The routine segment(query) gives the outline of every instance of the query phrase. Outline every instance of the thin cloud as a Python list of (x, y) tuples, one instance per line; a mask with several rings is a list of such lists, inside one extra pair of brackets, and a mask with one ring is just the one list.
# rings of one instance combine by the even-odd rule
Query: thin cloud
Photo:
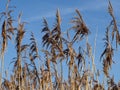
[(83, 11), (83, 10), (86, 11), (84, 10), (93, 11), (97, 11), (102, 9), (106, 7), (107, 6), (107, 2), (101, 2), (103, 3), (96, 2), (92, 2), (90, 3), (84, 4), (86, 5), (79, 8), (79, 9)]
[[(42, 14), (35, 16), (31, 17), (26, 19), (26, 21), (32, 22), (40, 20), (44, 17), (47, 18), (51, 18), (55, 17), (56, 10), (52, 11), (45, 13), (41, 15)], [(61, 9), (60, 12), (62, 16), (65, 15), (69, 14), (73, 12), (74, 12), (74, 8), (67, 8), (65, 9)]]
[[(101, 10), (106, 7), (107, 3), (106, 5), (107, 2), (102, 3), (98, 4), (95, 3), (97, 2), (90, 2), (92, 3), (88, 3), (83, 6), (83, 5), (79, 7), (77, 5), (78, 9), (82, 12), (83, 11), (96, 11), (97, 9), (97, 11)], [(43, 12), (41, 12), (39, 15), (35, 16), (25, 19), (27, 21), (32, 22), (40, 20), (44, 17), (47, 18), (51, 18), (55, 17), (56, 10), (51, 10), (53, 11), (45, 12), (44, 13), (45, 14), (40, 14), (43, 13)], [(74, 7), (70, 8), (60, 8), (60, 12), (62, 16), (70, 14), (74, 12), (76, 8), (77, 7)]]

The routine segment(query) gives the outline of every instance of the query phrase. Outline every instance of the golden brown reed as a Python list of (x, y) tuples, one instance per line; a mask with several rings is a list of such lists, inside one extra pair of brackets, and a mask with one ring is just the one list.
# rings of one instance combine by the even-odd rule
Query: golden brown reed
[[(102, 53), (100, 59), (102, 60), (103, 66), (103, 72), (106, 80), (100, 81), (98, 77), (101, 75), (104, 75), (99, 72), (101, 70), (96, 70), (97, 67), (94, 62), (95, 56), (93, 56), (92, 46), (90, 44), (88, 38), (89, 33), (90, 35), (90, 31), (83, 19), (81, 14), (78, 9), (75, 10), (76, 14), (76, 15), (71, 21), (71, 22), (73, 26), (63, 35), (63, 31), (61, 27), (62, 21), (60, 14), (59, 9), (57, 10), (55, 23), (53, 26), (53, 28), (49, 28), (48, 22), (44, 17), (43, 20), (43, 27), (41, 31), (43, 33), (44, 33), (42, 37), (42, 44), (43, 48), (40, 52), (39, 47), (39, 46), (36, 39), (35, 38), (34, 33), (31, 33), (30, 40), (29, 38), (30, 43), (23, 44), (22, 42), (24, 39), (24, 35), (28, 32), (24, 30), (25, 24), (24, 22), (21, 22), (21, 14), (19, 14), (18, 18), (18, 22), (14, 22), (18, 24), (18, 26), (13, 26), (13, 21), (14, 21), (11, 16), (12, 10), (9, 10), (9, 6), (10, 0), (8, 0), (8, 3), (6, 7), (6, 11), (0, 14), (5, 17), (0, 21), (4, 20), (1, 26), (1, 39), (2, 37), (1, 55), (2, 63), (4, 60), (4, 54), (8, 44), (9, 40), (15, 40), (16, 56), (13, 61), (14, 65), (13, 69), (12, 74), (8, 75), (6, 73), (6, 76), (10, 76), (10, 78), (6, 77), (7, 78), (2, 78), (3, 68), (1, 70), (1, 75), (0, 80), (1, 78), (0, 90), (107, 90), (120, 90), (120, 82), (116, 83), (115, 84), (114, 77), (109, 74), (109, 71), (111, 67), (112, 69), (113, 57), (114, 53), (115, 54), (114, 50), (114, 45), (113, 43), (115, 39), (116, 43), (116, 48), (118, 47), (120, 39), (119, 32), (117, 24), (117, 20), (115, 18), (111, 2), (109, 1), (108, 9), (109, 13), (112, 18), (112, 20), (106, 30), (105, 39), (104, 37), (105, 48)], [(43, 60), (44, 62), (43, 66), (42, 64), (38, 64), (39, 60), (42, 63)], [(80, 43), (85, 43), (84, 47), (79, 44)], [(75, 31), (74, 34), (68, 34), (72, 31)], [(64, 63), (67, 66), (63, 66)], [(71, 41), (69, 37), (73, 38), (71, 39)], [(116, 38), (113, 37), (116, 35)], [(82, 41), (86, 41), (87, 42), (82, 42)], [(111, 31), (111, 27), (113, 27), (112, 29)], [(1, 67), (3, 67), (2, 64)]]

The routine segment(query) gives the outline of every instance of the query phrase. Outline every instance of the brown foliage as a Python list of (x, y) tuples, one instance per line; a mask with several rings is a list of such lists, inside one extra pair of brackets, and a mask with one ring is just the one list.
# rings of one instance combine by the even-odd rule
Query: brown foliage
[[(64, 36), (61, 29), (61, 24), (62, 24), (59, 10), (57, 10), (55, 23), (52, 29), (50, 28), (49, 28), (47, 20), (44, 17), (43, 21), (43, 25), (44, 25), (41, 31), (41, 32), (45, 34), (42, 36), (42, 41), (43, 49), (39, 51), (39, 45), (33, 33), (31, 33), (30, 39), (30, 43), (24, 44), (21, 42), (24, 40), (24, 36), (27, 31), (24, 30), (25, 25), (26, 24), (21, 22), (21, 13), (18, 17), (18, 23), (17, 21), (18, 27), (13, 26), (13, 21), (14, 21), (11, 16), (11, 14), (12, 10), (9, 10), (9, 4), (10, 0), (8, 0), (8, 5), (7, 3), (6, 10), (8, 11), (1, 13), (5, 17), (1, 26), (1, 35), (2, 41), (1, 52), (1, 56), (4, 57), (4, 55), (9, 39), (11, 40), (15, 40), (16, 41), (15, 45), (16, 49), (16, 57), (14, 57), (14, 61), (10, 63), (14, 63), (12, 74), (7, 75), (11, 77), (9, 78), (8, 79), (6, 74), (6, 78), (2, 78), (2, 74), (0, 78), (1, 79), (3, 79), (1, 84), (0, 86), (0, 90), (105, 90), (106, 88), (109, 90), (119, 90), (120, 88), (119, 82), (115, 84), (114, 78), (109, 75), (109, 71), (112, 66), (113, 60), (113, 55), (115, 54), (114, 50), (115, 50), (113, 45), (115, 44), (112, 44), (115, 38), (116, 43), (116, 48), (120, 42), (119, 35), (119, 31), (117, 26), (117, 22), (114, 15), (112, 5), (109, 0), (109, 4), (108, 9), (109, 13), (112, 18), (112, 20), (106, 30), (105, 38), (103, 39), (105, 42), (105, 48), (102, 53), (100, 59), (102, 59), (103, 65), (103, 70), (106, 80), (103, 80), (103, 83), (99, 81), (99, 80), (98, 76), (103, 75), (97, 71), (95, 67), (94, 58), (92, 52), (92, 46), (89, 44), (87, 35), (88, 36), (90, 32), (89, 29), (83, 20), (82, 16), (78, 9), (75, 10), (75, 11), (77, 15), (70, 21), (73, 25)], [(77, 43), (77, 39), (81, 43), (84, 38), (86, 40), (85, 44), (86, 46), (84, 47)], [(69, 37), (67, 37), (70, 31), (70, 30), (74, 30), (75, 34), (69, 36), (73, 39), (70, 41)], [(63, 38), (66, 35), (67, 38)], [(13, 36), (14, 34), (15, 38), (11, 36)], [(67, 66), (62, 66), (65, 64)], [(64, 75), (64, 73), (69, 75)], [(116, 38), (113, 37), (116, 35)], [(113, 27), (112, 29), (111, 31), (111, 27)], [(22, 55), (25, 54), (24, 56)]]

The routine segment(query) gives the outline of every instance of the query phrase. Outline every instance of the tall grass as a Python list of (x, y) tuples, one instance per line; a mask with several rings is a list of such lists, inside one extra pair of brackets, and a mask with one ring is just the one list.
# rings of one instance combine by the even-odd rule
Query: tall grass
[[(43, 47), (40, 51), (40, 49), (36, 39), (33, 32), (32, 34), (31, 32), (30, 43), (23, 44), (22, 41), (24, 40), (24, 36), (27, 31), (25, 31), (24, 27), (25, 23), (21, 21), (21, 16), (22, 16), (21, 12), (18, 16), (18, 19), (14, 21), (13, 16), (12, 18), (11, 13), (13, 13), (13, 10), (10, 10), (9, 5), (10, 1), (8, 0), (8, 3), (7, 3), (5, 12), (1, 12), (1, 23), (2, 21), (1, 30), (1, 40), (2, 38), (1, 45), (1, 65), (0, 90), (107, 90), (120, 90), (120, 82), (116, 83), (115, 84), (114, 77), (110, 76), (109, 72), (111, 67), (112, 67), (113, 61), (113, 55), (117, 53), (113, 52), (118, 48), (120, 41), (120, 37), (116, 18), (115, 18), (111, 2), (109, 1), (108, 5), (108, 9), (109, 13), (112, 18), (112, 19), (109, 25), (106, 29), (105, 38), (103, 39), (105, 44), (105, 48), (101, 54), (100, 60), (102, 61), (103, 65), (103, 71), (105, 79), (102, 82), (97, 78), (101, 76), (100, 75), (99, 70), (96, 69), (96, 65), (95, 61), (94, 52), (89, 42), (88, 35), (93, 32), (91, 32), (85, 23), (83, 18), (79, 10), (77, 8), (75, 11), (76, 15), (71, 21), (71, 22), (73, 26), (69, 28), (65, 34), (63, 35), (61, 28), (61, 23), (62, 23), (60, 14), (59, 9), (57, 10), (56, 15), (55, 23), (53, 27), (54, 28), (49, 28), (49, 24), (45, 18), (43, 18), (43, 28), (41, 29), (41, 33), (43, 34), (41, 43)], [(5, 51), (7, 48), (9, 40), (15, 40), (14, 48), (15, 47), (16, 48), (15, 61), (13, 61), (14, 65), (13, 68), (13, 73), (9, 75), (11, 77), (9, 78), (2, 78), (3, 73), (4, 69), (3, 70), (4, 60), (4, 55)], [(85, 41), (85, 47), (82, 46), (78, 43), (84, 43), (81, 41)], [(39, 61), (44, 62), (44, 66), (43, 64), (38, 65)], [(69, 75), (65, 78), (64, 72)], [(15, 23), (18, 25), (17, 27), (12, 24)], [(116, 43), (116, 47), (114, 47), (114, 40)], [(71, 35), (70, 33), (71, 31), (75, 32)], [(64, 62), (67, 65), (64, 67), (63, 65)], [(43, 56), (40, 56), (40, 53), (42, 53)], [(69, 68), (65, 70), (64, 69), (64, 68), (65, 68)], [(97, 42), (92, 42), (95, 43)]]

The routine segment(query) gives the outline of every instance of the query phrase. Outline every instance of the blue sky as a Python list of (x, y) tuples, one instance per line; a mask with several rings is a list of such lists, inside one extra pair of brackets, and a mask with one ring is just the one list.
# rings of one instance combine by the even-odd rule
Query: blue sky
[[(94, 42), (93, 41), (95, 37), (96, 32), (97, 30), (97, 39), (98, 41), (96, 43), (97, 44), (96, 49), (97, 50), (96, 53), (95, 61), (99, 69), (100, 67), (102, 71), (102, 63), (100, 63), (98, 58), (99, 58), (101, 53), (102, 53), (104, 47), (104, 41), (101, 40), (105, 37), (104, 36), (106, 27), (109, 23), (111, 21), (111, 17), (109, 16), (107, 8), (108, 6), (108, 0), (70, 0), (72, 1), (64, 0), (24, 0), (11, 0), (11, 6), (16, 6), (15, 13), (14, 11), (13, 17), (15, 17), (15, 19), (20, 12), (24, 13), (23, 14), (22, 17), (22, 21), (28, 22), (28, 23), (25, 28), (27, 32), (34, 32), (36, 38), (42, 38), (39, 36), (43, 35), (40, 33), (40, 29), (42, 28), (42, 18), (45, 17), (48, 21), (50, 25), (50, 27), (52, 27), (55, 21), (55, 17), (56, 11), (59, 8), (62, 19), (62, 27), (63, 31), (64, 31), (69, 28), (70, 24), (70, 20), (72, 19), (75, 14), (75, 9), (79, 9), (83, 18), (85, 21), (91, 32), (91, 35), (89, 36), (90, 44), (93, 44)], [(117, 58), (114, 58), (117, 60), (113, 60), (117, 63), (113, 65), (111, 73), (114, 73), (115, 77), (115, 81), (120, 80), (120, 70), (117, 68), (120, 68), (120, 63), (118, 59), (119, 59), (119, 52)], [(111, 0), (111, 2), (113, 6), (115, 16), (119, 23), (120, 19), (120, 4), (119, 0)], [(9, 53), (9, 49), (6, 52), (5, 63), (5, 67), (7, 70), (7, 67), (11, 61), (10, 61), (12, 58), (10, 59), (11, 56), (15, 56), (12, 54), (15, 53), (14, 49), (12, 52), (14, 52), (13, 53)], [(7, 0), (0, 0), (0, 12), (4, 10), (5, 6), (5, 4)], [(10, 42), (11, 45), (8, 48), (14, 48)], [(29, 37), (25, 37), (28, 38), (29, 40)], [(8, 59), (9, 57), (9, 60)]]

